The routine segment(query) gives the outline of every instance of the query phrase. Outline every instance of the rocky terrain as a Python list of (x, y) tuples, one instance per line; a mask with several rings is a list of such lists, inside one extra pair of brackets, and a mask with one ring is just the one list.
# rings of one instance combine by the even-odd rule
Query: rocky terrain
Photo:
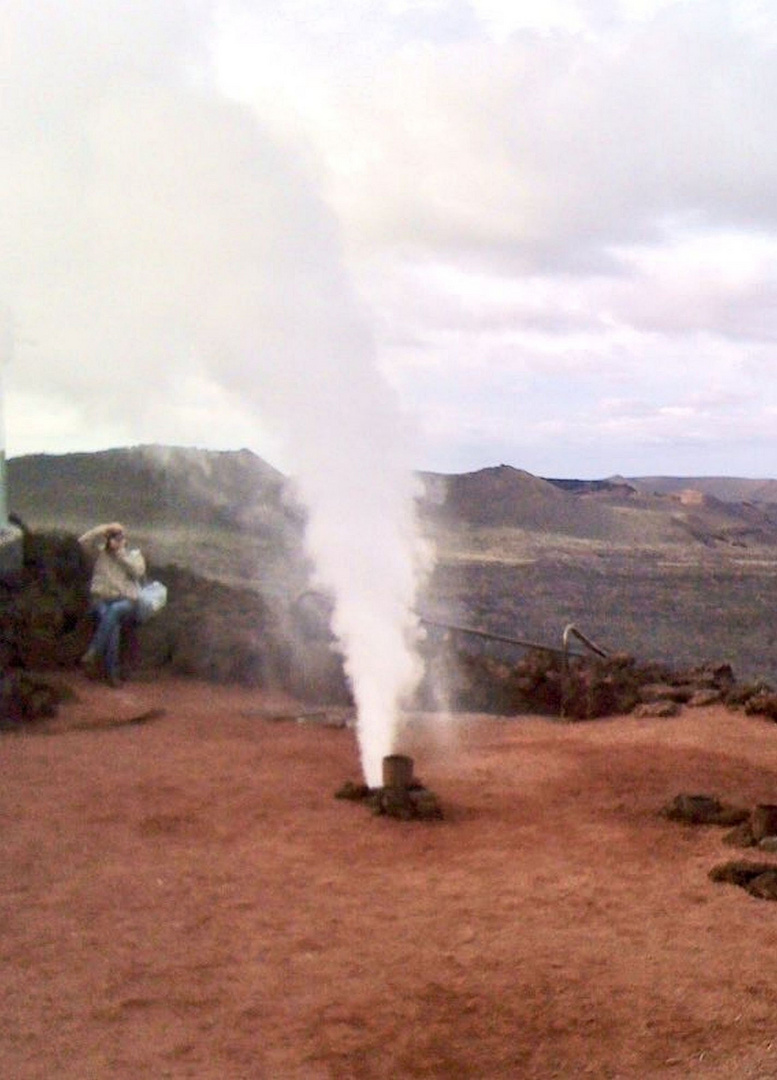
[[(675, 685), (674, 697), (709, 690), (709, 671), (729, 671), (728, 682), (764, 695), (777, 676), (772, 610), (777, 562), (777, 524), (773, 481), (652, 479), (546, 480), (506, 465), (458, 476), (421, 474), (420, 528), (437, 548), (437, 563), (418, 601), (427, 628), (425, 677), (418, 704), (514, 711), (530, 708), (585, 716), (647, 704), (642, 686)], [(121, 519), (170, 591), (170, 606), (131, 641), (126, 664), (137, 675), (165, 669), (219, 681), (278, 686), (304, 696), (343, 702), (349, 695), (328, 628), (328, 600), (311, 589), (310, 564), (304, 550), (304, 516), (288, 479), (248, 451), (218, 453), (168, 447), (138, 447), (90, 454), (24, 457), (8, 461), (9, 505), (26, 528), (23, 610), (5, 621), (5, 668), (62, 668), (75, 663), (89, 637), (85, 574), (74, 537), (97, 520)], [(573, 623), (612, 657), (575, 677), (580, 660), (562, 672), (562, 632)], [(711, 687), (725, 697), (731, 685)]]
[[(435, 798), (434, 813), (410, 816), (334, 797), (360, 779), (358, 747), (342, 669), (328, 635), (326, 599), (311, 590), (300, 515), (282, 478), (250, 457), (142, 448), (70, 463), (72, 472), (48, 460), (11, 462), (11, 508), (25, 521), (23, 572), (0, 586), (0, 715), (5, 769), (0, 801), (4, 857), (0, 885), (0, 1066), (14, 1080), (162, 1077), (370, 1080), (442, 1077), (499, 1080), (762, 1080), (777, 1075), (770, 914), (777, 895), (777, 699), (763, 680), (741, 676), (748, 666), (768, 668), (775, 563), (768, 504), (731, 507), (715, 494), (646, 494), (622, 482), (552, 483), (505, 467), (462, 478), (427, 477), (419, 516), (440, 557), (424, 593), (426, 675), (413, 709), (404, 714), (397, 745)], [(75, 536), (95, 519), (122, 518), (170, 591), (168, 607), (127, 639), (124, 662), (131, 678), (117, 690), (87, 678), (76, 662), (89, 636), (88, 572)], [(585, 655), (564, 654), (563, 636)]]
[[(743, 679), (777, 678), (777, 653), (772, 615), (777, 567), (777, 510), (773, 501), (727, 501), (715, 495), (713, 481), (679, 480), (676, 492), (653, 491), (648, 481), (547, 481), (504, 465), (464, 476), (426, 478), (427, 497), (422, 506), (423, 519), (436, 540), (439, 558), (425, 598), (427, 611), (439, 620), (470, 624), (502, 634), (558, 645), (565, 626), (573, 622), (609, 650), (626, 651), (641, 659), (687, 665), (707, 661), (728, 661)], [(735, 492), (733, 479), (721, 484), (722, 494)], [(759, 490), (771, 499), (774, 489), (759, 481)], [(742, 481), (743, 493), (754, 494), (750, 484)]]

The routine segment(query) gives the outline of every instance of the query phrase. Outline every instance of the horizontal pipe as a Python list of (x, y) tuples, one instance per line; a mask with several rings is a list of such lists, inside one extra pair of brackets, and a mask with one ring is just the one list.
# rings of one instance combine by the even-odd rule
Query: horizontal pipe
[(564, 656), (569, 654), (569, 650), (554, 647), (527, 640), (495, 633), (475, 628), (439, 622), (420, 616), (420, 620), (423, 624), (441, 629), (458, 632), (533, 649), (557, 655)]

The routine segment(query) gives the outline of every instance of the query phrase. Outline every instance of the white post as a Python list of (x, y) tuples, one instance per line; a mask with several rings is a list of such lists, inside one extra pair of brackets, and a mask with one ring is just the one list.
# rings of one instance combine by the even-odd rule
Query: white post
[(4, 409), (5, 400), (4, 393), (4, 369), (5, 365), (4, 360), (0, 362), (0, 531), (4, 531), (8, 524), (7, 476), (6, 471), (5, 436)]
[(0, 311), (0, 578), (13, 577), (21, 570), (23, 558), (22, 535), (20, 530), (8, 522), (7, 478), (6, 469), (4, 409), (5, 405), (4, 386), (5, 370), (13, 355), (13, 325), (10, 311), (3, 307)]
[(12, 359), (14, 350), (14, 343), (13, 322), (11, 313), (7, 306), (3, 305), (0, 308), (0, 532), (8, 527), (8, 512), (6, 458), (5, 421), (5, 372)]

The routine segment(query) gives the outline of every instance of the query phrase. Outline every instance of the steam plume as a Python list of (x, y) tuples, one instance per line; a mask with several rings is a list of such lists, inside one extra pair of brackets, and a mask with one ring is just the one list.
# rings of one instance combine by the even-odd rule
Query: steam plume
[[(411, 616), (417, 561), (413, 532), (411, 451), (398, 407), (379, 373), (369, 329), (344, 272), (333, 217), (297, 158), (264, 132), (249, 109), (223, 99), (213, 88), (205, 63), (212, 5), (176, 0), (160, 5), (26, 3), (10, 0), (5, 10), (4, 56), (9, 92), (1, 142), (5, 166), (0, 181), (0, 294), (30, 347), (17, 352), (11, 378), (20, 410), (57, 422), (48, 400), (68, 401), (83, 430), (116, 432), (133, 441), (210, 441), (190, 403), (204, 388), (254, 433), (256, 446), (269, 429), (283, 450), (281, 467), (295, 476), (309, 511), (309, 543), (321, 580), (336, 596), (334, 629), (342, 645), (359, 710), (362, 759), (367, 783), (377, 784), (381, 757), (391, 750), (397, 705), (415, 677)], [(50, 374), (52, 356), (59, 358), (53, 387)]]

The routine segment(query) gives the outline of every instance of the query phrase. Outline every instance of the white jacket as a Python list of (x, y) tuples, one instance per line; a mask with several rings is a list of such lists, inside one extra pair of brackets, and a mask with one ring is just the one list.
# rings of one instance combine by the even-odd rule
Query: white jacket
[(106, 526), (98, 526), (85, 533), (79, 539), (79, 543), (92, 554), (99, 541), (89, 592), (95, 600), (129, 599), (136, 600), (139, 592), (139, 581), (145, 574), (146, 566), (144, 558), (140, 550), (123, 547), (115, 552), (106, 549), (105, 534)]

